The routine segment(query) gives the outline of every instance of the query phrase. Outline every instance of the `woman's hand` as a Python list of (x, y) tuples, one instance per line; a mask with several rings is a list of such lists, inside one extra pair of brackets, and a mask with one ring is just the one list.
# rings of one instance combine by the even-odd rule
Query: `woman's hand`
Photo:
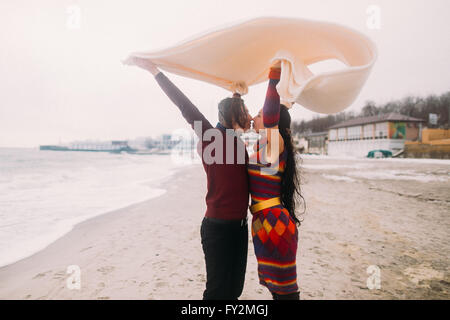
[(147, 59), (135, 57), (128, 57), (127, 59), (123, 61), (123, 64), (128, 65), (135, 65), (143, 69), (148, 71), (154, 75), (154, 76), (160, 72), (158, 68), (156, 67), (154, 63)]
[(281, 62), (282, 61), (278, 60), (277, 61), (275, 64), (271, 66), (271, 69), (281, 69)]

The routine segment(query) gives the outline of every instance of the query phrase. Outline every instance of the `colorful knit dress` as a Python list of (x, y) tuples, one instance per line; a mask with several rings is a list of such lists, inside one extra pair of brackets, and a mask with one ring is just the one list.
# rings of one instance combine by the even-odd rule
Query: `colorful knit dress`
[[(258, 263), (258, 272), (260, 283), (265, 286), (272, 292), (279, 294), (290, 294), (298, 291), (296, 268), (296, 258), (298, 238), (298, 231), (295, 222), (291, 217), (287, 209), (280, 204), (276, 204), (270, 207), (257, 211), (252, 211), (252, 236), (256, 258)], [(252, 205), (254, 210), (253, 205), (281, 196), (281, 185), (287, 158), (287, 151), (285, 147), (275, 163), (271, 164), (264, 160), (265, 146), (250, 156), (248, 167)], [(280, 72), (271, 68), (269, 84), (263, 110), (264, 127), (269, 128), (278, 125), (280, 104), (280, 100), (275, 87), (279, 80)]]

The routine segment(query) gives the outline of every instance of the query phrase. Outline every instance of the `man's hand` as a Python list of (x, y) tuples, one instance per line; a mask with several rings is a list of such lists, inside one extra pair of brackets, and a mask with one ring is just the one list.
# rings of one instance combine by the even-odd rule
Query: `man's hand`
[(158, 68), (151, 61), (147, 59), (135, 57), (129, 57), (125, 60), (121, 62), (124, 64), (127, 65), (135, 65), (143, 69), (148, 71), (154, 75), (154, 76), (160, 72)]

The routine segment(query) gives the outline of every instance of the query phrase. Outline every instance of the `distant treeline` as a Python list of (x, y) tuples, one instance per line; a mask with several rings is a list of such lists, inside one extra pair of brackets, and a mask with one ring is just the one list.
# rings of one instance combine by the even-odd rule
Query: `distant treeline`
[(448, 129), (449, 120), (450, 98), (450, 91), (440, 95), (430, 95), (424, 98), (408, 96), (402, 99), (389, 102), (382, 105), (377, 105), (372, 101), (367, 101), (361, 111), (357, 115), (354, 111), (342, 112), (325, 116), (315, 116), (312, 120), (306, 121), (293, 121), (291, 126), (294, 133), (318, 132), (327, 131), (330, 126), (348, 120), (355, 118), (372, 116), (389, 113), (393, 112), (408, 116), (425, 120), (427, 127), (430, 112), (438, 115), (438, 120), (437, 125), (432, 127)]

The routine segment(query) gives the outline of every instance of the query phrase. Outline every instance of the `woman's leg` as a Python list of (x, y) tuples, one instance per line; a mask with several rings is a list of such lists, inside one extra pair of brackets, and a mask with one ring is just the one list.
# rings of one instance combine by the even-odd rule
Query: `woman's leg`
[(289, 212), (284, 208), (278, 213), (279, 208), (262, 210), (262, 213), (255, 215), (252, 225), (253, 242), (258, 263), (258, 274), (261, 284), (267, 287), (275, 300), (294, 300), (299, 299), (297, 280), (296, 262), (297, 244), (297, 240), (295, 224), (290, 219)]

